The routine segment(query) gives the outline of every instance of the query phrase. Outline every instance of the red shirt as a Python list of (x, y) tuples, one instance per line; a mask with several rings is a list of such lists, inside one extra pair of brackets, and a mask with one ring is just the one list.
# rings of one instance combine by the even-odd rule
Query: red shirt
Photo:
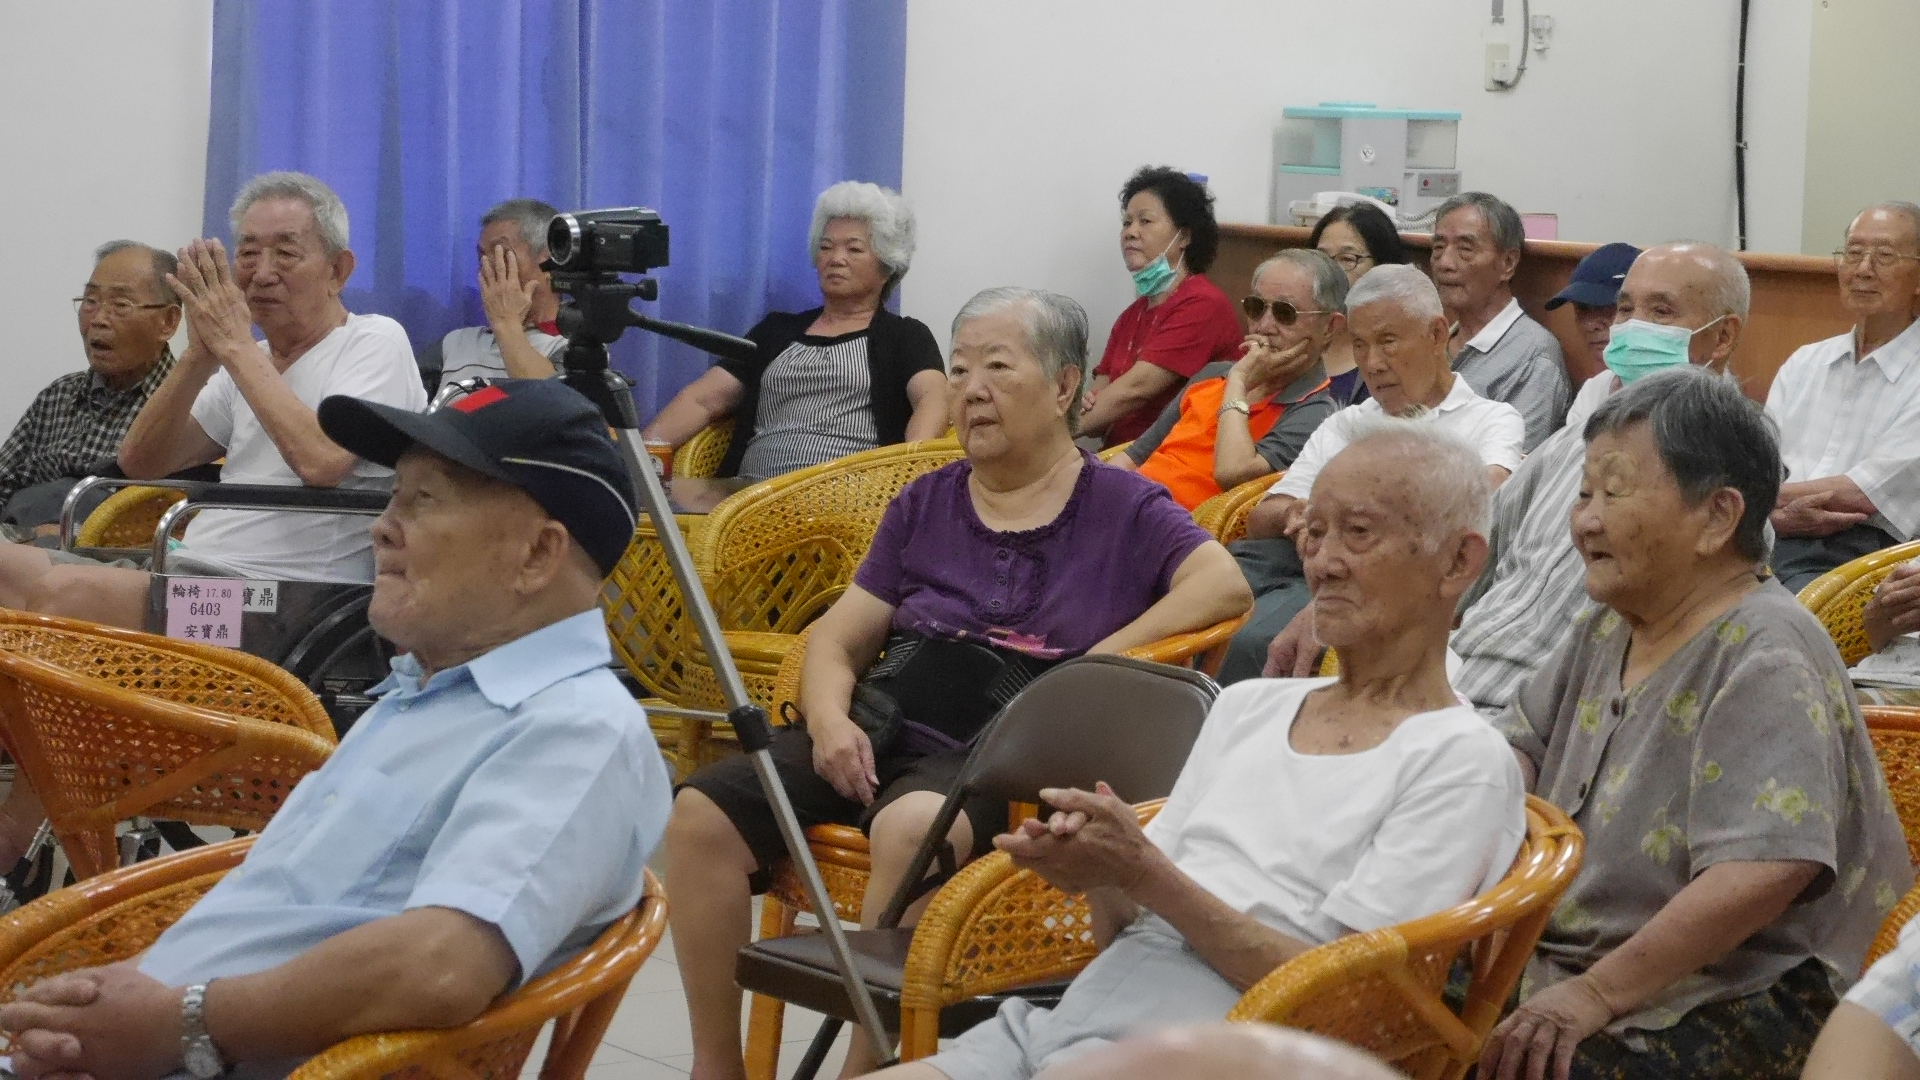
[(1146, 430), (1183, 388), (1185, 382), (1211, 361), (1230, 357), (1245, 337), (1232, 303), (1220, 289), (1202, 275), (1189, 275), (1159, 306), (1149, 308), (1147, 298), (1139, 298), (1116, 318), (1095, 373), (1115, 381), (1138, 362), (1147, 362), (1180, 376), (1168, 389), (1112, 423), (1105, 436), (1106, 447), (1130, 441)]

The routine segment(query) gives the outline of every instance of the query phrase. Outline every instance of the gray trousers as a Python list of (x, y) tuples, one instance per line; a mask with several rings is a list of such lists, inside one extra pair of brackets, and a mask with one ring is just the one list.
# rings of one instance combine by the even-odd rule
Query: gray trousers
[(1895, 537), (1874, 526), (1862, 524), (1825, 537), (1776, 537), (1770, 560), (1773, 575), (1787, 588), (1796, 593), (1820, 576), (1852, 560), (1898, 543)]
[(1223, 1020), (1242, 994), (1206, 964), (1162, 918), (1146, 913), (1127, 928), (1071, 982), (1058, 1005), (1049, 1011), (1015, 998), (1002, 1006), (994, 1018), (965, 1033), (950, 1049), (925, 1060), (952, 1080), (1006, 1080), (1031, 1077), (1046, 1068), (1126, 1037), (1180, 1025)]
[(1247, 623), (1231, 638), (1217, 678), (1221, 685), (1261, 676), (1269, 644), (1310, 601), (1301, 558), (1292, 540), (1283, 537), (1237, 541), (1229, 547), (1255, 595), (1255, 605)]

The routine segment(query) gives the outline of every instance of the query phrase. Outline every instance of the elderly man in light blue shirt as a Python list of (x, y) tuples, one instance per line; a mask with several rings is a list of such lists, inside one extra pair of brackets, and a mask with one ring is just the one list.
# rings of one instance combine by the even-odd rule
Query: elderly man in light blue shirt
[(147, 1080), (167, 1074), (277, 1076), (340, 1039), (371, 1031), (457, 1026), (474, 1018), (498, 995), (572, 955), (639, 901), (646, 862), (669, 815), (670, 785), (642, 712), (606, 667), (612, 657), (595, 600), (636, 525), (632, 489), (596, 409), (559, 381), (509, 380), (426, 415), (347, 398), (328, 398), (317, 412), (326, 435), (364, 458), (398, 469), (393, 501), (373, 527), (377, 575), (369, 614), (374, 627), (403, 650), (380, 698), (324, 766), (301, 783), (240, 865), (135, 961), (68, 974), (30, 988), (0, 1012), (0, 1026), (14, 1033), (14, 1070), (26, 1079), (77, 1072), (102, 1080)]

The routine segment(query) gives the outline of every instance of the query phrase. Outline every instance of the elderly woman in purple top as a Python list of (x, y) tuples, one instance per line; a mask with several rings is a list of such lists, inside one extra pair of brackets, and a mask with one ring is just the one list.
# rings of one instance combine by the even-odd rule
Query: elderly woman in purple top
[[(772, 751), (801, 822), (859, 824), (872, 836), (873, 864), (865, 911), (877, 918), (963, 762), (966, 743), (1019, 687), (1054, 662), (1089, 652), (1118, 652), (1239, 615), (1249, 608), (1252, 596), (1234, 561), (1158, 484), (1100, 463), (1073, 443), (1086, 363), (1086, 315), (1071, 299), (1023, 288), (982, 291), (962, 308), (952, 327), (949, 409), (967, 458), (914, 481), (892, 502), (850, 590), (814, 625), (799, 691), (807, 725), (779, 731)], [(751, 897), (785, 849), (747, 760), (737, 757), (697, 771), (678, 792), (667, 838), (673, 938), (692, 1017), (696, 1077), (741, 1077), (740, 992), (732, 979), (733, 955), (749, 941)], [(987, 850), (1006, 823), (1006, 805), (970, 803), (948, 837), (962, 857)], [(855, 702), (898, 704), (906, 729), (879, 748), (851, 717)], [(856, 1045), (848, 1068), (858, 1068), (864, 1047)]]

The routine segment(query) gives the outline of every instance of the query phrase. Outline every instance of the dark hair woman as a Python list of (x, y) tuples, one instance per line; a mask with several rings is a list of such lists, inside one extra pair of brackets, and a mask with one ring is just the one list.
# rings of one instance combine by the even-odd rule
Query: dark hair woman
[(1231, 300), (1203, 276), (1217, 252), (1219, 229), (1213, 213), (1213, 199), (1203, 184), (1169, 167), (1143, 167), (1121, 189), (1121, 250), (1138, 298), (1115, 320), (1093, 380), (1081, 426), (1085, 433), (1103, 435), (1107, 447), (1129, 442), (1145, 431), (1191, 377), (1212, 360), (1232, 358), (1244, 335)]
[[(1375, 205), (1365, 202), (1336, 208), (1319, 219), (1310, 234), (1308, 245), (1333, 259), (1354, 283), (1374, 266), (1411, 263), (1393, 220)], [(1323, 362), (1335, 400), (1345, 406), (1365, 399), (1368, 394), (1353, 360), (1351, 335), (1344, 331), (1337, 336), (1324, 355)]]

